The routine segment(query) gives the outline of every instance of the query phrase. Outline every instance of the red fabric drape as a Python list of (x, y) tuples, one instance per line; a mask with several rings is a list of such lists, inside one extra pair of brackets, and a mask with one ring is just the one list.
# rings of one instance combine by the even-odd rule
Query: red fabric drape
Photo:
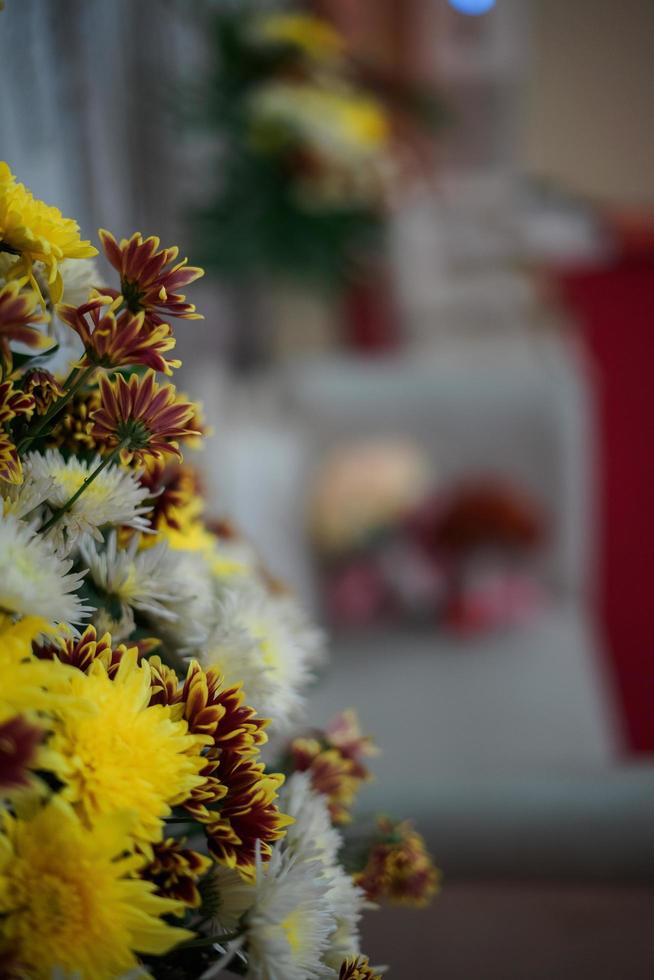
[(608, 642), (619, 701), (622, 708), (626, 744), (633, 752), (654, 752), (654, 249), (645, 249), (639, 254), (629, 254), (607, 268), (566, 273), (561, 279), (563, 296), (574, 315), (596, 370), (602, 480), (600, 540), (600, 612)]

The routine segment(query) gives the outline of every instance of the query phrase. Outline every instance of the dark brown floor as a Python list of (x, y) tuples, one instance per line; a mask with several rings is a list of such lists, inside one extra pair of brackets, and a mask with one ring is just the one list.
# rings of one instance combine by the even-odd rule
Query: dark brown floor
[(428, 911), (388, 910), (367, 913), (364, 925), (364, 948), (375, 965), (390, 964), (389, 980), (574, 980), (654, 980), (654, 887), (632, 885), (560, 884), (545, 882), (449, 882)]

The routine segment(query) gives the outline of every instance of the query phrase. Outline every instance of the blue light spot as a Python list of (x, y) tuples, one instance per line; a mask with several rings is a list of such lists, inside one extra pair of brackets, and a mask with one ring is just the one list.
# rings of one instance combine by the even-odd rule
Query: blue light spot
[(449, 0), (450, 5), (459, 12), (470, 15), (480, 15), (485, 13), (492, 9), (495, 4), (496, 0)]

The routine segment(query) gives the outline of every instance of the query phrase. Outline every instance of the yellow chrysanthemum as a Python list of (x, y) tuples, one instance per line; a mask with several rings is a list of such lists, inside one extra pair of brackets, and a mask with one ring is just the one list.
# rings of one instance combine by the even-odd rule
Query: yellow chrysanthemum
[(21, 658), (31, 653), (31, 641), (42, 632), (48, 632), (48, 625), (44, 620), (30, 615), (15, 622), (12, 616), (0, 612), (0, 650), (5, 654)]
[(253, 34), (255, 40), (269, 43), (295, 47), (308, 57), (317, 61), (331, 61), (341, 56), (345, 47), (344, 37), (328, 22), (317, 17), (299, 12), (281, 12), (262, 17), (256, 22)]
[[(189, 501), (183, 508), (177, 508), (172, 512), (178, 527), (171, 523), (159, 524), (159, 533), (154, 541), (164, 540), (173, 551), (195, 552), (201, 555), (205, 560), (208, 573), (215, 579), (225, 579), (234, 576), (246, 576), (251, 570), (244, 556), (235, 554), (223, 548), (215, 534), (208, 530), (201, 519), (203, 504), (199, 497)], [(151, 547), (153, 542), (144, 537), (143, 547)]]
[(205, 778), (199, 774), (205, 762), (199, 752), (209, 740), (203, 736), (189, 735), (186, 721), (181, 720), (173, 707), (151, 704), (151, 669), (147, 662), (138, 665), (135, 647), (124, 654), (119, 667), (111, 680), (102, 661), (95, 661), (87, 673), (75, 672), (69, 683), (71, 704), (60, 709), (48, 747), (54, 755), (52, 767), (64, 784), (63, 795), (91, 823), (116, 810), (130, 811), (135, 817), (134, 836), (143, 841), (159, 840), (162, 833), (162, 819), (169, 815), (172, 806), (182, 802)]
[(31, 640), (49, 629), (49, 624), (37, 617), (27, 617), (14, 624), (9, 617), (0, 614), (0, 720), (4, 720), (15, 712), (31, 710), (43, 710), (53, 707), (52, 693), (64, 690), (66, 685), (67, 669), (60, 664), (44, 663), (31, 656)]
[(76, 975), (81, 980), (110, 980), (138, 966), (136, 953), (162, 955), (193, 934), (165, 923), (160, 916), (180, 911), (179, 902), (157, 896), (151, 883), (131, 877), (143, 859), (126, 855), (130, 846), (128, 816), (114, 815), (91, 829), (85, 827), (67, 805), (56, 799), (29, 819), (16, 819), (6, 814), (0, 838), (0, 950), (20, 966), (21, 974), (36, 980), (50, 980), (56, 968), (66, 976)]
[(44, 267), (52, 301), (56, 303), (60, 301), (63, 290), (63, 282), (58, 263), (67, 258), (88, 258), (98, 254), (90, 242), (81, 240), (78, 224), (72, 219), (64, 217), (59, 209), (36, 199), (24, 185), (17, 182), (6, 161), (0, 161), (0, 250), (18, 257), (8, 270), (10, 278), (28, 277), (35, 292), (41, 293), (32, 268), (33, 262), (40, 261)]
[(210, 533), (199, 518), (199, 513), (201, 509), (201, 503), (197, 500), (197, 506), (190, 505), (182, 516), (183, 520), (179, 529), (170, 526), (161, 529), (165, 540), (173, 550), (190, 551), (200, 553), (209, 561), (213, 556), (216, 548), (216, 537)]
[(32, 657), (31, 640), (49, 627), (45, 621), (31, 616), (14, 624), (8, 616), (0, 614), (0, 798), (30, 785), (32, 769), (39, 768), (45, 761), (43, 738), (47, 712), (55, 710), (61, 692), (65, 689), (68, 669), (61, 664), (44, 664)]

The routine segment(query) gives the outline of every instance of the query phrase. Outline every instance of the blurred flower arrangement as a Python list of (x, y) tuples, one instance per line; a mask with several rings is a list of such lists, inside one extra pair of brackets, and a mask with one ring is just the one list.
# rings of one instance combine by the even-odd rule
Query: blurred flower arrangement
[(546, 540), (546, 521), (537, 502), (510, 482), (496, 477), (476, 477), (435, 488), (428, 458), (417, 444), (395, 438), (345, 444), (332, 451), (319, 466), (310, 503), (310, 530), (320, 565), (326, 611), (337, 626), (372, 626), (387, 622), (435, 623), (461, 633), (479, 633), (528, 621), (547, 600), (534, 561)]
[(397, 118), (410, 118), (415, 129), (431, 130), (440, 112), (431, 96), (364, 71), (348, 51), (346, 40), (328, 21), (289, 6), (262, 12), (261, 4), (250, 2), (213, 7), (209, 23), (213, 71), (203, 105), (207, 124), (220, 138), (217, 188), (198, 217), (200, 257), (208, 267), (229, 276), (269, 276), (341, 287), (356, 265), (383, 249), (383, 233), (388, 204), (406, 176), (406, 152), (400, 153), (395, 131)]
[[(101, 246), (116, 275), (115, 286), (99, 286), (92, 244), (81, 239), (77, 223), (35, 198), (1, 161), (0, 165), (0, 975), (18, 980), (209, 977), (228, 971), (254, 978), (372, 980), (379, 975), (359, 952), (358, 921), (371, 900), (424, 904), (437, 889), (438, 875), (414, 829), (382, 819), (353, 859), (342, 835), (360, 786), (371, 777), (364, 760), (374, 749), (347, 711), (327, 731), (290, 736), (302, 719), (303, 693), (323, 657), (323, 637), (309, 624), (293, 599), (262, 567), (253, 549), (225, 524), (207, 524), (194, 470), (182, 462), (182, 451), (201, 443), (205, 429), (200, 408), (166, 380), (179, 365), (171, 321), (200, 317), (183, 293), (203, 272), (152, 237), (121, 240), (101, 230)], [(272, 765), (268, 733), (276, 735), (280, 763)]]

